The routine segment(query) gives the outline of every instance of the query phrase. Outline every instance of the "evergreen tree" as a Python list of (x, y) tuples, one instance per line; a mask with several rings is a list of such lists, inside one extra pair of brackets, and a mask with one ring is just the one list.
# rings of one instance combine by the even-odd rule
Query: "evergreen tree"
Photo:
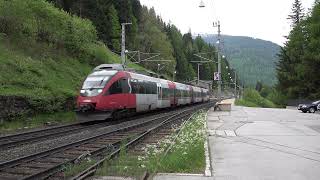
[(110, 28), (107, 29), (108, 40), (111, 44), (111, 49), (113, 49), (118, 52), (120, 52), (121, 51), (120, 42), (121, 28), (119, 23), (119, 19), (117, 13), (117, 12), (113, 5), (112, 4), (108, 11), (107, 18), (108, 22), (107, 22), (110, 27)]
[(295, 27), (296, 26), (300, 23), (304, 16), (304, 14), (303, 10), (304, 10), (300, 1), (301, 0), (294, 0), (293, 6), (292, 9), (292, 13), (289, 15), (288, 20), (289, 18), (292, 22), (292, 27)]
[(305, 53), (306, 42), (305, 25), (303, 21), (303, 9), (299, 0), (295, 0), (293, 4), (292, 13), (288, 19), (291, 19), (293, 28), (288, 36), (288, 40), (285, 45), (281, 50), (279, 54), (279, 61), (277, 65), (277, 75), (279, 82), (277, 86), (282, 93), (286, 94), (290, 97), (298, 97), (302, 94), (307, 94), (305, 87), (301, 86), (305, 78), (301, 72), (302, 70), (302, 60)]

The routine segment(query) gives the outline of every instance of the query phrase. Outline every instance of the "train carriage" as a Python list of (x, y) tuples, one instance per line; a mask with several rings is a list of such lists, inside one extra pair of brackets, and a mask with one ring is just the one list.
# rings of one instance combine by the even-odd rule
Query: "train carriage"
[(176, 95), (175, 93), (177, 100), (177, 104), (178, 106), (182, 105), (191, 104), (191, 92), (190, 87), (191, 86), (180, 83), (175, 83), (176, 85)]
[[(209, 100), (208, 94), (208, 90), (201, 88), (188, 85), (148, 76), (119, 69), (108, 68), (108, 66), (101, 65), (96, 68), (86, 79), (83, 84), (80, 94), (77, 100), (77, 116), (80, 121), (101, 120), (112, 117), (125, 116), (138, 112), (151, 111), (157, 109), (172, 107), (207, 101)], [(115, 66), (115, 65), (111, 67), (118, 67), (121, 65)]]
[(193, 86), (192, 89), (193, 87), (193, 103), (197, 103), (202, 102), (201, 89), (202, 88), (198, 87)]
[(134, 73), (129, 73), (130, 77), (131, 94), (134, 94), (136, 97), (134, 104), (135, 102), (135, 108), (136, 112), (149, 111), (153, 110), (158, 108), (158, 85), (159, 81), (158, 79), (147, 76)]

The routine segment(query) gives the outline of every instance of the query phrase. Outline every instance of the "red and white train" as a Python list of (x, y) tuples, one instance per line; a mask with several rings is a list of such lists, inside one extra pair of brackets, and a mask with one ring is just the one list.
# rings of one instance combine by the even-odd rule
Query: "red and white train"
[(117, 117), (139, 112), (151, 111), (156, 109), (167, 108), (210, 101), (208, 89), (193, 86), (174, 82), (167, 80), (148, 76), (127, 71), (123, 69), (122, 65), (109, 65), (105, 64), (97, 67), (85, 80), (77, 100), (77, 116), (79, 121), (100, 120), (104, 120), (115, 116)]

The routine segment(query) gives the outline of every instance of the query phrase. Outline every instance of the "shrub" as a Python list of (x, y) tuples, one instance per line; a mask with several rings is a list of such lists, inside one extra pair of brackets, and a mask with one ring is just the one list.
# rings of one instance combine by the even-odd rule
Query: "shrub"
[(246, 89), (244, 93), (244, 96), (242, 100), (237, 102), (237, 103), (241, 103), (241, 105), (252, 107), (259, 107), (270, 108), (274, 108), (277, 106), (274, 103), (267, 99), (262, 97), (259, 93), (259, 92), (253, 89)]

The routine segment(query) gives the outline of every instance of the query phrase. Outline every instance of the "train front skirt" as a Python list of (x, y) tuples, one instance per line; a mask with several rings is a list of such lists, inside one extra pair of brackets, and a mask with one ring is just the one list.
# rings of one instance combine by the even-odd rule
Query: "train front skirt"
[(112, 118), (112, 112), (110, 111), (91, 111), (87, 112), (76, 110), (76, 116), (77, 120), (81, 122), (96, 121), (102, 121), (107, 119)]

